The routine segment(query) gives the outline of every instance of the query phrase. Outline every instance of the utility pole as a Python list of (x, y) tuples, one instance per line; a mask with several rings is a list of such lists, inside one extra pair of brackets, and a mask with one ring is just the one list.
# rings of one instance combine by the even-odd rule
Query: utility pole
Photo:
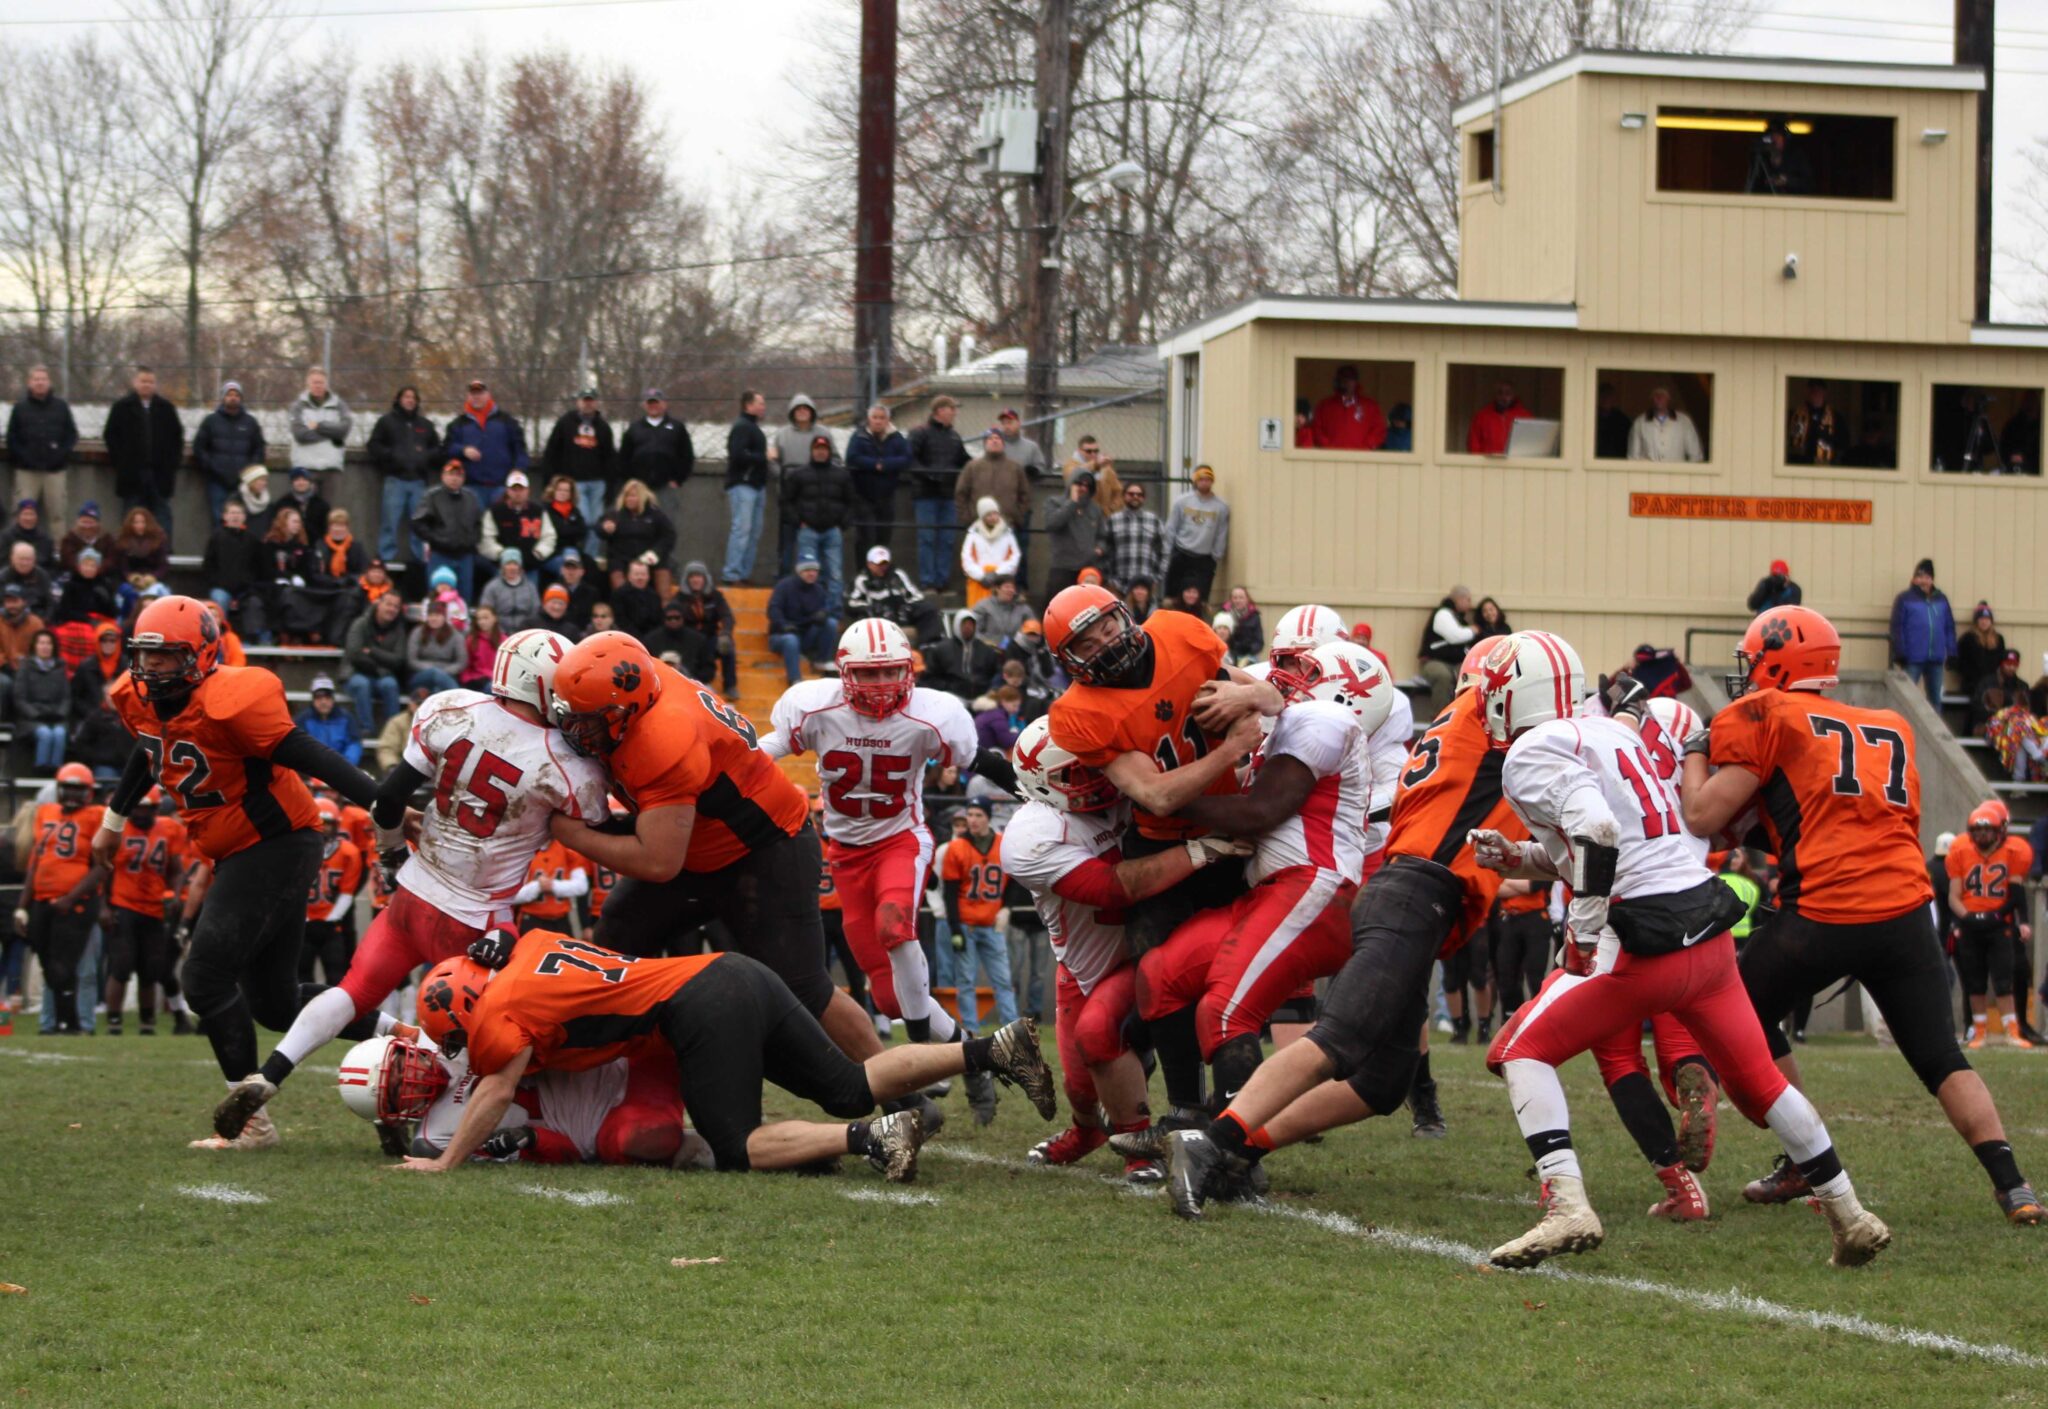
[(1959, 65), (1973, 65), (1982, 68), (1984, 83), (1978, 98), (1976, 149), (1974, 296), (1974, 320), (1980, 324), (1990, 321), (1993, 192), (1995, 0), (1956, 0), (1954, 15), (1954, 62)]
[(858, 135), (856, 261), (854, 299), (856, 319), (854, 361), (862, 410), (881, 399), (893, 367), (893, 193), (896, 145), (897, 0), (863, 0)]
[(1072, 0), (1043, 0), (1036, 40), (1036, 101), (1040, 115), (1040, 170), (1035, 184), (1028, 309), (1027, 417), (1038, 424), (1041, 443), (1047, 443), (1044, 422), (1053, 415), (1057, 380), (1061, 282), (1061, 231), (1067, 199), (1067, 170), (1072, 72)]

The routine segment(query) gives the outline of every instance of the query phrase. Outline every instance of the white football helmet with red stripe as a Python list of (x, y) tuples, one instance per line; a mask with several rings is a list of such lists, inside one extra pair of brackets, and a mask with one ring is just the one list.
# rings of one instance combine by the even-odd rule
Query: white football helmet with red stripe
[(553, 685), (557, 667), (573, 643), (557, 633), (541, 629), (527, 629), (515, 633), (502, 640), (495, 657), (491, 688), (492, 696), (527, 703), (539, 711), (543, 719), (552, 724)]
[(1276, 663), (1269, 679), (1290, 702), (1313, 699), (1339, 703), (1352, 711), (1368, 735), (1378, 728), (1391, 714), (1394, 686), (1381, 662), (1369, 649), (1346, 640), (1334, 640), (1318, 646), (1298, 658), (1298, 669), (1287, 669)]
[(1341, 616), (1328, 606), (1306, 604), (1291, 609), (1278, 620), (1269, 648), (1269, 661), (1276, 670), (1285, 670), (1298, 675), (1304, 673), (1303, 659), (1318, 647), (1346, 638), (1346, 626)]
[(437, 1055), (429, 1048), (385, 1034), (358, 1042), (345, 1054), (337, 1069), (337, 1086), (344, 1103), (353, 1112), (368, 1121), (419, 1120), (448, 1085), (451, 1077)]
[(854, 712), (879, 720), (908, 706), (914, 686), (913, 652), (900, 627), (885, 619), (871, 617), (851, 623), (842, 634), (835, 656), (844, 698)]
[(1573, 719), (1579, 701), (1586, 694), (1585, 673), (1580, 658), (1568, 642), (1548, 632), (1530, 631), (1499, 638), (1482, 662), (1479, 701), (1487, 733), (1495, 748), (1506, 749), (1521, 732), (1552, 721)]
[(1655, 719), (1662, 733), (1676, 751), (1690, 734), (1703, 726), (1703, 721), (1696, 711), (1680, 700), (1670, 697), (1658, 697), (1647, 702), (1645, 709), (1648, 716)]
[(1080, 763), (1076, 756), (1052, 742), (1048, 718), (1043, 715), (1023, 728), (1013, 748), (1012, 759), (1020, 792), (1030, 801), (1036, 801), (1062, 812), (1098, 812), (1113, 806), (1122, 796), (1103, 771)]

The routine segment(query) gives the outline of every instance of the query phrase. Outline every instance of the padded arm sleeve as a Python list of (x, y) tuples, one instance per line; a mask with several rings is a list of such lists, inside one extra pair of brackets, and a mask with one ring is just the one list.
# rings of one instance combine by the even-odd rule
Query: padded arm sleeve
[(1062, 898), (1097, 909), (1120, 908), (1131, 904), (1130, 899), (1117, 876), (1115, 864), (1103, 858), (1092, 858), (1068, 871), (1053, 884), (1053, 892)]
[(411, 798), (429, 778), (401, 759), (376, 788), (370, 806), (373, 821), (378, 828), (389, 831), (400, 826)]
[(368, 808), (378, 798), (378, 786), (372, 778), (333, 750), (315, 740), (300, 727), (295, 727), (278, 744), (271, 754), (271, 760), (280, 765), (311, 776), (327, 784), (353, 804)]
[(139, 744), (132, 749), (108, 803), (109, 810), (125, 818), (151, 785), (148, 755)]
[(970, 771), (992, 783), (1013, 797), (1019, 795), (1015, 770), (1008, 757), (1000, 750), (992, 748), (981, 748), (970, 763)]

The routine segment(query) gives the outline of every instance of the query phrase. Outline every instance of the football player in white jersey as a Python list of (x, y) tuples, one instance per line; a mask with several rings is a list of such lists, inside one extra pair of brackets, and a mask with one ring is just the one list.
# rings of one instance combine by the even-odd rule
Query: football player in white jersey
[[(1132, 808), (1101, 771), (1084, 765), (1051, 741), (1048, 721), (1041, 716), (1021, 732), (1014, 750), (1018, 791), (1029, 800), (1012, 817), (1004, 833), (1004, 870), (1030, 892), (1056, 958), (1056, 1034), (1072, 1125), (1029, 1152), (1034, 1163), (1072, 1164), (1103, 1145), (1113, 1134), (1137, 1134), (1150, 1128), (1144, 1069), (1126, 1042), (1126, 1023), (1135, 1005), (1135, 973), (1124, 929), (1123, 909), (1131, 903), (1165, 891), (1218, 859), (1235, 859), (1249, 851), (1249, 845), (1210, 835), (1139, 858), (1124, 859), (1121, 846)], [(1164, 1173), (1152, 1157), (1126, 1156), (1126, 1178), (1135, 1183), (1157, 1183)]]
[[(1353, 953), (1350, 908), (1366, 873), (1367, 820), (1374, 799), (1369, 736), (1386, 718), (1396, 689), (1375, 655), (1349, 641), (1335, 640), (1273, 665), (1269, 677), (1287, 702), (1253, 758), (1253, 782), (1244, 794), (1200, 796), (1175, 815), (1215, 833), (1253, 840), (1255, 848), (1245, 871), (1250, 889), (1228, 906), (1198, 912), (1140, 960), (1137, 985), (1140, 1013), (1149, 1022), (1194, 1004), (1197, 1037), (1221, 1101), (1228, 1102), (1262, 1060), (1260, 1033), (1277, 1008), (1315, 979), (1335, 973)], [(1145, 1141), (1117, 1140), (1120, 1153), (1165, 1154), (1163, 1129)]]
[[(342, 983), (308, 1001), (261, 1070), (234, 1086), (214, 1113), (215, 1132), (230, 1139), (271, 1099), (297, 1063), (382, 1002), (416, 968), (454, 957), (494, 925), (512, 925), (511, 901), (524, 884), (533, 856), (550, 841), (550, 818), (559, 812), (597, 826), (607, 820), (606, 776), (600, 763), (577, 754), (549, 722), (554, 669), (571, 643), (554, 633), (538, 629), (514, 633), (498, 646), (490, 694), (460, 688), (432, 696), (420, 706), (401, 759), (381, 783), (372, 811), (381, 866), (397, 868), (392, 896), (363, 937)], [(434, 789), (421, 821), (416, 851), (407, 852), (405, 837), (409, 801), (428, 782)]]
[(1508, 874), (1563, 879), (1571, 888), (1566, 941), (1592, 960), (1589, 976), (1558, 981), (1530, 1005), (1500, 1051), (1511, 1104), (1542, 1181), (1544, 1214), (1536, 1227), (1490, 1254), (1496, 1266), (1530, 1267), (1553, 1255), (1595, 1249), (1604, 1235), (1586, 1195), (1557, 1066), (1618, 1029), (1667, 1010), (1679, 1015), (1713, 1062), (1738, 1110), (1779, 1137), (1789, 1158), (1804, 1172), (1831, 1227), (1834, 1266), (1866, 1264), (1890, 1243), (1890, 1230), (1860, 1204), (1817, 1111), (1778, 1071), (1736, 969), (1731, 925), (1744, 913), (1743, 903), (1713, 877), (1685, 832), (1676, 793), (1659, 773), (1635, 727), (1616, 719), (1575, 715), (1586, 688), (1584, 671), (1570, 644), (1546, 632), (1522, 632), (1501, 639), (1484, 660), (1479, 701), (1489, 739), (1506, 752), (1502, 788), (1534, 840), (1517, 844), (1488, 831), (1471, 838), (1481, 863)]
[[(928, 965), (916, 937), (916, 910), (935, 846), (924, 815), (923, 790), (926, 767), (950, 765), (981, 774), (1009, 792), (1015, 781), (1008, 763), (997, 750), (981, 750), (973, 721), (956, 695), (914, 685), (912, 651), (899, 626), (880, 618), (866, 618), (847, 627), (835, 653), (840, 675), (793, 684), (775, 704), (759, 747), (772, 758), (812, 752), (819, 762), (826, 858), (841, 902), (846, 941), (866, 974), (877, 1011), (903, 1020), (913, 1041), (952, 1042), (960, 1035), (955, 1021), (931, 995)], [(993, 1113), (993, 1079), (983, 1072), (966, 1079), (978, 1114)]]

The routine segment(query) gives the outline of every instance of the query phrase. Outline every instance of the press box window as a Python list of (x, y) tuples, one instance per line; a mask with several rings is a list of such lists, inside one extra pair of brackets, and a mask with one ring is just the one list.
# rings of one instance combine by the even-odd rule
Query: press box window
[(1595, 459), (1679, 462), (1704, 462), (1712, 459), (1714, 377), (1711, 373), (1600, 368), (1597, 372), (1594, 436)]
[(1900, 385), (1891, 381), (1847, 381), (1813, 377), (1791, 377), (1785, 383), (1786, 424), (1784, 430), (1784, 464), (1886, 469), (1897, 469)]
[(1467, 145), (1467, 184), (1490, 183), (1495, 177), (1495, 134), (1491, 129), (1470, 134)]
[(1659, 191), (1877, 201), (1894, 199), (1895, 119), (1887, 117), (1785, 113), (1718, 109), (1665, 109), (1656, 114)]
[(1939, 473), (2000, 473), (2041, 474), (2042, 434), (2042, 391), (2037, 388), (1936, 383), (1932, 388), (1930, 409), (1931, 441), (1928, 464)]
[(1446, 453), (1530, 458), (1556, 458), (1560, 453), (1564, 376), (1561, 368), (1453, 363), (1447, 366), (1445, 444)]
[(1326, 358), (1295, 361), (1294, 445), (1329, 450), (1406, 453), (1415, 450), (1413, 428), (1414, 364), (1406, 361)]

